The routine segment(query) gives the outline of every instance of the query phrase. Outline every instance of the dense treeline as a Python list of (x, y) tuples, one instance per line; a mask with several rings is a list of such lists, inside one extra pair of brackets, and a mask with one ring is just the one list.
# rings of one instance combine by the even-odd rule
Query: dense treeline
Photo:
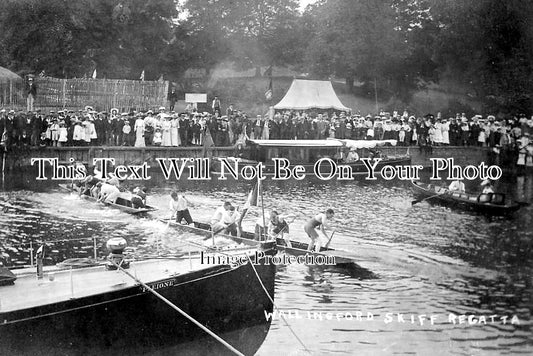
[(220, 62), (230, 60), (243, 69), (269, 65), (289, 65), (316, 78), (344, 77), (349, 88), (357, 82), (379, 90), (380, 95), (408, 102), (411, 93), (428, 82), (449, 78), (472, 89), (473, 95), (484, 103), (486, 110), (506, 112), (529, 112), (532, 106), (533, 80), (533, 2), (519, 0), (320, 0), (300, 13), (298, 0), (190, 0), (183, 2), (174, 0), (0, 0), (0, 65), (21, 73), (29, 72), (61, 77), (89, 77), (96, 69), (98, 77), (137, 79), (144, 70), (146, 79), (158, 79), (162, 74), (166, 79), (179, 80), (187, 68), (205, 68), (208, 72)]

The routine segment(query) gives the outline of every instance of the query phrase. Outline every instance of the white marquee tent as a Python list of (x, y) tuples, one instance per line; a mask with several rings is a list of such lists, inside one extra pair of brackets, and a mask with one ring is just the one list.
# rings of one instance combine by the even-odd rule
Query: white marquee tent
[(330, 81), (308, 80), (294, 79), (288, 91), (280, 102), (274, 106), (274, 109), (279, 110), (289, 109), (296, 110), (321, 109), (332, 109), (344, 111), (349, 111), (350, 109), (343, 105), (337, 96)]

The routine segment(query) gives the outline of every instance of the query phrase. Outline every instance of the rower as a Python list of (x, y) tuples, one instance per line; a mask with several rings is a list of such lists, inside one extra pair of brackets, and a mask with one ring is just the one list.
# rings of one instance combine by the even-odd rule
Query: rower
[(170, 207), (171, 213), (171, 218), (176, 213), (176, 223), (181, 224), (184, 218), (187, 224), (193, 224), (193, 220), (190, 214), (188, 207), (190, 203), (184, 195), (180, 195), (176, 192), (171, 193)]
[(345, 163), (350, 163), (355, 162), (359, 160), (359, 156), (357, 152), (357, 149), (352, 147), (347, 154), (345, 159)]
[(448, 190), (452, 192), (465, 193), (465, 187), (464, 183), (460, 180), (455, 180), (451, 182), (448, 188)]
[(115, 203), (120, 194), (120, 190), (114, 185), (113, 185), (106, 183), (99, 183), (97, 184), (101, 184), (98, 202), (111, 203)]
[(236, 210), (234, 206), (230, 206), (227, 210), (223, 212), (220, 221), (214, 224), (212, 228), (214, 232), (223, 230), (225, 234), (228, 234), (233, 236), (237, 236), (237, 222), (240, 217), (240, 213)]
[[(226, 201), (221, 207), (217, 208), (210, 222), (212, 227), (216, 224), (221, 220), (224, 213), (232, 207), (232, 205), (230, 202)], [(215, 231), (214, 229), (211, 230)]]
[(308, 247), (308, 251), (313, 251), (313, 247), (315, 247), (315, 251), (319, 253), (321, 246), (319, 236), (315, 228), (320, 228), (320, 230), (328, 242), (329, 237), (326, 233), (325, 229), (330, 227), (330, 223), (334, 217), (334, 213), (333, 209), (327, 209), (324, 213), (320, 213), (315, 216), (308, 221), (304, 226), (304, 230), (307, 234), (311, 240), (311, 242)]
[(482, 194), (490, 194), (494, 193), (494, 190), (492, 184), (490, 180), (487, 179), (483, 181), (482, 180), (481, 187), (483, 187)]
[[(277, 211), (273, 210), (270, 214), (267, 227), (268, 227), (268, 236), (274, 238), (278, 237), (280, 235), (281, 238), (284, 238), (284, 234), (289, 234), (289, 226), (288, 224), (295, 220), (295, 215), (280, 215)], [(261, 240), (261, 238), (265, 233), (263, 225), (263, 218), (260, 216), (256, 222), (255, 233), (255, 240)], [(288, 218), (291, 221), (287, 221)]]
[(146, 206), (146, 196), (147, 196), (145, 187), (141, 188), (140, 187), (136, 187), (132, 192), (131, 199), (132, 207), (138, 209), (147, 207)]

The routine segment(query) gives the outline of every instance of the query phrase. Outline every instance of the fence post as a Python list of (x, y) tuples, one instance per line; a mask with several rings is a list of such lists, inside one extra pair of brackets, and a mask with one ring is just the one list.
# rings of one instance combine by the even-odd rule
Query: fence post
[(66, 105), (66, 79), (62, 79), (62, 93), (63, 109), (65, 109)]
[(10, 105), (13, 106), (13, 80), (10, 79), (9, 81), (10, 87)]

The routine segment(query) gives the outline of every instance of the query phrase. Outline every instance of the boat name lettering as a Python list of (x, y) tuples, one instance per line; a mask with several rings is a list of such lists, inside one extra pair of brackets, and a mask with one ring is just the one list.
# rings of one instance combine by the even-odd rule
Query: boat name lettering
[[(175, 286), (175, 279), (172, 279), (168, 280), (150, 283), (145, 284), (147, 285), (147, 286), (154, 290), (156, 290), (173, 286), (174, 284)], [(141, 288), (143, 292), (145, 292), (149, 290), (143, 286)]]

